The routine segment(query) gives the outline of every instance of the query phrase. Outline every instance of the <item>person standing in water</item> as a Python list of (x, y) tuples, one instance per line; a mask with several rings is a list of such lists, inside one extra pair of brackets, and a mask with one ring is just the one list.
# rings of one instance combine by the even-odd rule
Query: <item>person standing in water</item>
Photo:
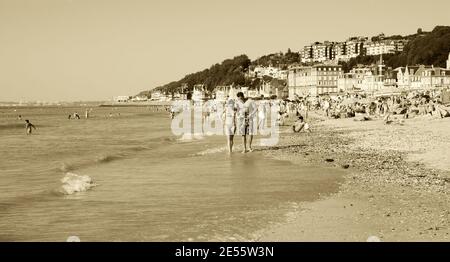
[(234, 137), (236, 130), (236, 112), (235, 101), (232, 99), (228, 99), (225, 105), (224, 116), (223, 116), (225, 127), (225, 134), (227, 137), (227, 142), (229, 153), (230, 154), (232, 153), (233, 149), (234, 141)]
[(32, 129), (36, 130), (36, 128), (33, 124), (28, 121), (30, 120), (25, 120), (26, 124), (25, 126), (26, 130), (26, 134), (29, 135), (33, 134), (32, 133)]
[(249, 147), (249, 152), (253, 152), (252, 144), (253, 142), (253, 136), (256, 135), (256, 132), (258, 128), (257, 125), (258, 124), (257, 119), (258, 108), (256, 104), (252, 99), (248, 98), (247, 98), (245, 103), (244, 106), (246, 110), (247, 114), (247, 134), (249, 137), (249, 144), (248, 149)]
[(265, 125), (266, 114), (267, 110), (266, 108), (266, 104), (264, 100), (264, 96), (262, 95), (261, 94), (261, 99), (259, 104), (258, 107), (258, 127), (257, 125), (258, 130), (260, 130), (264, 129)]
[(245, 106), (245, 98), (243, 93), (238, 91), (237, 95), (236, 108), (236, 121), (237, 125), (236, 127), (238, 135), (241, 135), (243, 139), (243, 149), (242, 153), (247, 153), (247, 140), (246, 142), (247, 136), (247, 132), (248, 122), (246, 121), (246, 117), (248, 117)]

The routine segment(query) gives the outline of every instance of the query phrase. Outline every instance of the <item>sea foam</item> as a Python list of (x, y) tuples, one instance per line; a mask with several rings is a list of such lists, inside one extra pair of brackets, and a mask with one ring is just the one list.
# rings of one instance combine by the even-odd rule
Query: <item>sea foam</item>
[(86, 175), (79, 175), (72, 173), (66, 173), (66, 174), (61, 180), (62, 184), (61, 189), (62, 189), (62, 193), (69, 195), (71, 195), (80, 192), (84, 192), (90, 189), (96, 185), (90, 177)]
[(204, 139), (204, 137), (202, 133), (193, 133), (195, 134), (190, 133), (186, 133), (182, 135), (180, 139), (179, 137), (179, 141), (183, 142), (187, 142), (195, 140), (200, 140)]
[(193, 155), (196, 156), (203, 156), (213, 154), (226, 152), (228, 148), (226, 147), (215, 147), (217, 148), (212, 148), (201, 151)]

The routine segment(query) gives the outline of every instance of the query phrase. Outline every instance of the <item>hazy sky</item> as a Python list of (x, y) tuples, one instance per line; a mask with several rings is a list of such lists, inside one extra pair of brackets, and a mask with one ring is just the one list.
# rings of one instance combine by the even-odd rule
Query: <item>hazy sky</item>
[(322, 1), (282, 0), (124, 0), (0, 0), (0, 101), (35, 100), (53, 101), (64, 100), (107, 100), (116, 95), (131, 95), (171, 81), (180, 79), (186, 74), (206, 68), (227, 58), (246, 53), (253, 59), (264, 54), (290, 49), (297, 51), (304, 45), (314, 41), (333, 40), (339, 41), (351, 36), (361, 35), (370, 36), (383, 32), (388, 35), (414, 33), (419, 27), (429, 31), (436, 25), (450, 25), (450, 0), (411, 1), (397, 0), (337, 0)]

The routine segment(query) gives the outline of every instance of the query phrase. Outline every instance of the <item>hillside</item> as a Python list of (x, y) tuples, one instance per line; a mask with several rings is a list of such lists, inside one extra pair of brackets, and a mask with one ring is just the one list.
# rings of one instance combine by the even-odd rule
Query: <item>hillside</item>
[[(256, 79), (247, 79), (244, 73), (257, 66), (276, 66), (285, 69), (290, 65), (300, 63), (300, 54), (289, 49), (286, 53), (280, 52), (262, 56), (254, 61), (250, 60), (247, 55), (243, 55), (237, 56), (232, 59), (228, 59), (219, 64), (216, 64), (205, 70), (187, 75), (180, 80), (172, 82), (154, 89), (164, 91), (168, 93), (179, 91), (182, 85), (187, 85), (188, 89), (192, 89), (195, 84), (205, 84), (208, 90), (212, 91), (216, 86), (231, 85), (249, 86), (251, 88), (255, 88), (260, 84), (260, 80)], [(384, 37), (384, 39), (407, 39), (409, 40), (402, 53), (383, 55), (383, 59), (386, 65), (393, 68), (402, 66), (419, 64), (430, 65), (445, 67), (447, 58), (450, 51), (450, 26), (437, 26), (430, 32), (423, 32), (420, 28), (417, 33), (406, 36), (397, 35)], [(359, 56), (347, 62), (340, 62), (346, 72), (352, 68), (359, 64), (368, 65), (379, 62), (379, 56)], [(147, 95), (152, 91), (143, 91), (139, 95)], [(264, 81), (271, 81), (271, 78)]]
[[(189, 89), (192, 89), (195, 84), (205, 84), (208, 91), (212, 91), (217, 86), (223, 86), (233, 84), (239, 86), (247, 86), (251, 88), (256, 88), (260, 85), (261, 81), (260, 79), (249, 79), (245, 77), (245, 72), (246, 72), (258, 65), (263, 66), (270, 66), (268, 65), (278, 66), (286, 69), (288, 65), (300, 62), (300, 56), (298, 52), (293, 52), (289, 49), (286, 53), (281, 52), (263, 56), (253, 61), (250, 60), (247, 55), (243, 55), (237, 56), (232, 59), (228, 59), (219, 64), (216, 64), (205, 70), (187, 75), (181, 80), (172, 82), (154, 89), (168, 93), (180, 91), (182, 85), (187, 85)], [(271, 82), (274, 86), (281, 85), (280, 80), (272, 79), (268, 77), (263, 80), (266, 82)], [(151, 91), (142, 91), (139, 95), (149, 95)]]
[[(405, 47), (403, 53), (383, 55), (383, 59), (386, 65), (393, 68), (409, 65), (415, 65), (419, 64), (428, 65), (433, 65), (439, 67), (445, 67), (450, 50), (450, 26), (438, 26), (428, 33), (422, 33), (408, 36), (409, 42)], [(367, 65), (375, 63), (379, 60), (379, 56), (361, 56), (352, 59), (346, 63), (344, 62), (340, 63), (343, 67), (344, 71), (348, 72), (353, 67), (359, 64)]]
[[(183, 84), (187, 85), (190, 90), (195, 84), (204, 84), (210, 92), (217, 86), (234, 84), (235, 85), (248, 85), (252, 84), (246, 80), (244, 72), (248, 71), (248, 69), (251, 63), (250, 59), (245, 55), (241, 55), (233, 58), (225, 60), (220, 64), (216, 64), (205, 70), (187, 75), (183, 78), (181, 80), (172, 82), (163, 86), (158, 87), (154, 90), (164, 91), (169, 93), (179, 91)], [(140, 95), (146, 95), (149, 91), (140, 92)]]

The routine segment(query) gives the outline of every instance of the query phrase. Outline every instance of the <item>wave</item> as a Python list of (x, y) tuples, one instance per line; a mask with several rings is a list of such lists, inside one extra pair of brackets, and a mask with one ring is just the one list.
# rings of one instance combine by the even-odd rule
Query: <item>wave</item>
[(6, 124), (0, 125), (0, 130), (18, 129), (24, 129), (25, 127), (25, 123), (16, 123), (12, 124)]
[(194, 156), (203, 156), (213, 154), (226, 152), (228, 150), (226, 146), (224, 147), (219, 147), (207, 149), (194, 154)]
[(137, 154), (144, 151), (153, 150), (168, 143), (176, 142), (176, 138), (166, 137), (161, 137), (148, 140), (143, 143), (151, 145), (138, 145), (125, 148), (114, 153), (97, 154), (92, 156), (89, 158), (74, 160), (74, 162), (66, 162), (62, 163), (60, 167), (57, 168), (57, 171), (64, 172), (72, 172), (80, 169), (102, 164), (107, 164), (116, 161), (132, 157)]
[(61, 180), (62, 185), (59, 191), (60, 192), (66, 195), (71, 195), (76, 193), (88, 191), (90, 189), (96, 186), (96, 185), (93, 180), (89, 176), (85, 175), (78, 175), (74, 173), (66, 173), (66, 174)]
[(116, 160), (123, 158), (123, 156), (117, 155), (99, 155), (95, 160), (96, 163), (108, 163), (113, 161)]
[(126, 158), (126, 154), (120, 155), (112, 155), (106, 154), (104, 155), (98, 155), (90, 159), (81, 160), (77, 162), (68, 163), (66, 162), (62, 163), (60, 167), (56, 170), (66, 173), (64, 172), (69, 172), (101, 164), (105, 164), (110, 163), (114, 161)]
[(205, 138), (203, 134), (201, 133), (184, 133), (178, 140), (182, 142), (187, 142), (197, 140), (201, 140)]

